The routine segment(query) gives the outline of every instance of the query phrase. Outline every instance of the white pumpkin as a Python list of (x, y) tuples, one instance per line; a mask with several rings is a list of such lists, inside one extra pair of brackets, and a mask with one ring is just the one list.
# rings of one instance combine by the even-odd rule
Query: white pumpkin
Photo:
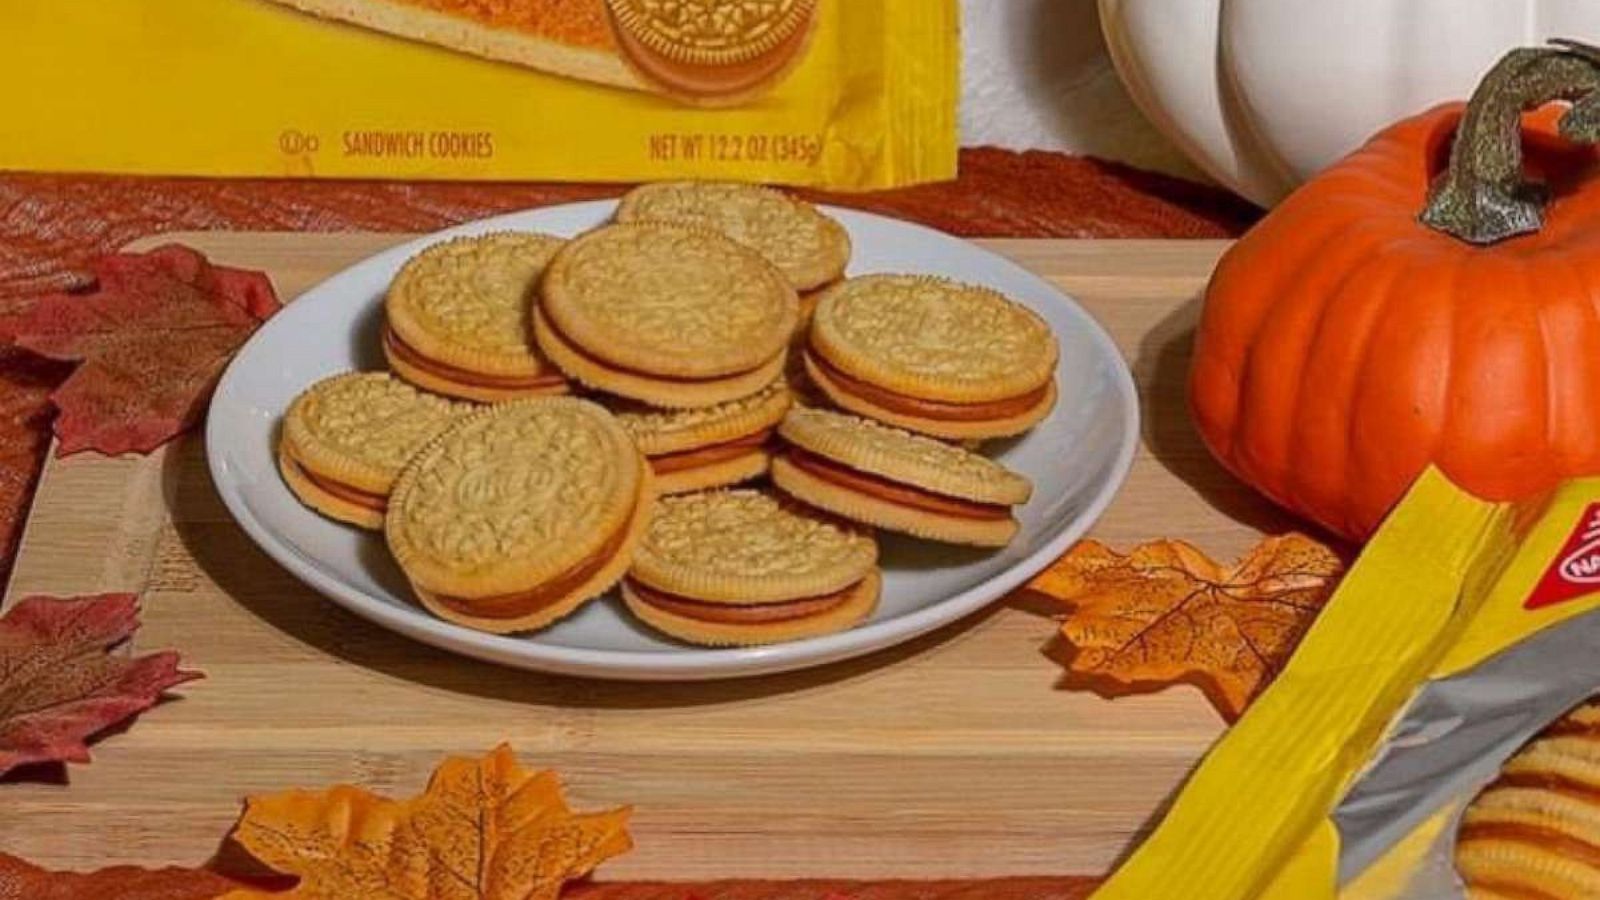
[(1466, 98), (1482, 75), (1506, 50), (1556, 37), (1600, 41), (1600, 0), (1099, 0), (1102, 24), (1113, 59), (1137, 105), (1211, 177), (1260, 204), (1270, 206), (1307, 178), (1352, 150), (1385, 125), (1446, 100)]

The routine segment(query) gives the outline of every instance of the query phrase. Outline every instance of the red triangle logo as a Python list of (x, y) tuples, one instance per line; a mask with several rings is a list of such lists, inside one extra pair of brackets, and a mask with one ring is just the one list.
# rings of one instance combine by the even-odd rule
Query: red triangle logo
[(1600, 503), (1592, 503), (1587, 508), (1561, 550), (1523, 605), (1525, 609), (1534, 610), (1558, 604), (1600, 590)]

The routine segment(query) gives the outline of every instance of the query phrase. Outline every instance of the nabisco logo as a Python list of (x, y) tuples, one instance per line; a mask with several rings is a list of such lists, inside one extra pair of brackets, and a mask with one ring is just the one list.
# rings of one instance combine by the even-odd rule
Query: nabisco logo
[(1589, 525), (1582, 533), (1582, 545), (1562, 557), (1560, 567), (1561, 577), (1569, 581), (1575, 581), (1580, 585), (1600, 585), (1600, 517), (1590, 513)]
[(1524, 604), (1526, 609), (1536, 609), (1557, 604), (1593, 592), (1600, 583), (1600, 502), (1588, 507), (1564, 545), (1559, 555), (1543, 576)]

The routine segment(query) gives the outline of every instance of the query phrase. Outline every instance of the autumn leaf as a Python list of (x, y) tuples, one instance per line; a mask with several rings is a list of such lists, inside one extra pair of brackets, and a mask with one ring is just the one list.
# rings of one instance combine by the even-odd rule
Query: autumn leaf
[(300, 876), (299, 886), (285, 894), (236, 891), (228, 900), (271, 897), (376, 900), (556, 900), (565, 881), (582, 877), (606, 860), (632, 847), (626, 828), (629, 808), (594, 814), (573, 814), (565, 805), (557, 777), (550, 771), (533, 772), (519, 767), (511, 750), (503, 744), (481, 760), (449, 757), (436, 770), (424, 794), (398, 802), (343, 784), (323, 792), (297, 791), (250, 799), (232, 837), (256, 858), (279, 872)]
[(1068, 610), (1060, 632), (1075, 651), (1068, 663), (1070, 679), (1110, 697), (1185, 682), (1197, 684), (1226, 719), (1233, 721), (1280, 670), (1331, 593), (1344, 564), (1330, 549), (1304, 536), (1291, 534), (1266, 539), (1233, 567), (1223, 568), (1194, 547), (1181, 541), (1160, 541), (1142, 545), (1124, 557), (1093, 541), (1083, 541), (1027, 586), (1064, 602)]
[(4, 583), (11, 566), (26, 514), (51, 439), (51, 424), (55, 414), (49, 395), (71, 374), (71, 365), (41, 358), (29, 352), (0, 346), (0, 583)]
[(157, 869), (145, 869), (129, 866), (117, 866), (86, 873), (50, 871), (8, 854), (0, 853), (0, 900), (160, 900), (211, 900), (237, 887), (237, 883), (207, 870), (172, 867)]
[(19, 765), (51, 761), (88, 762), (85, 739), (152, 706), (171, 687), (201, 677), (199, 673), (178, 670), (178, 654), (168, 651), (139, 656), (109, 652), (131, 637), (138, 628), (137, 599), (132, 594), (118, 593), (64, 599), (32, 595), (21, 600), (0, 619), (0, 774)]
[(262, 273), (213, 266), (198, 252), (174, 244), (143, 254), (115, 254), (95, 263), (96, 290), (87, 294), (57, 294), (38, 298), (20, 311), (0, 318), (0, 337), (49, 359), (81, 363), (50, 397), (59, 411), (54, 427), (61, 455), (89, 449), (112, 455), (129, 452), (148, 452), (197, 423), (222, 368), (258, 325), (280, 308), (270, 282)]

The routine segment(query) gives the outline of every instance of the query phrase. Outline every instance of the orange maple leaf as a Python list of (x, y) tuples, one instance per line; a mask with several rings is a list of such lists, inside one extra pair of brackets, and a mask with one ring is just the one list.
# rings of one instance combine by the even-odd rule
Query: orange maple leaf
[(632, 847), (626, 828), (629, 808), (594, 814), (573, 814), (565, 804), (557, 777), (550, 771), (531, 772), (519, 766), (511, 750), (503, 744), (481, 760), (449, 757), (435, 771), (423, 795), (397, 802), (344, 784), (323, 792), (295, 791), (250, 799), (232, 837), (255, 857), (277, 871), (300, 876), (298, 887), (286, 893), (235, 891), (224, 900), (256, 900), (270, 897), (313, 900), (555, 900), (566, 881), (584, 876), (602, 862)]
[(1253, 697), (1278, 673), (1332, 592), (1344, 563), (1329, 548), (1299, 534), (1267, 538), (1231, 568), (1222, 567), (1187, 542), (1165, 540), (1144, 544), (1123, 556), (1094, 541), (1081, 542), (1027, 586), (1063, 602), (1069, 608), (1060, 632), (1076, 651), (1067, 662), (1070, 680), (1109, 697), (1186, 682), (1198, 686), (1228, 721), (1236, 720)]

